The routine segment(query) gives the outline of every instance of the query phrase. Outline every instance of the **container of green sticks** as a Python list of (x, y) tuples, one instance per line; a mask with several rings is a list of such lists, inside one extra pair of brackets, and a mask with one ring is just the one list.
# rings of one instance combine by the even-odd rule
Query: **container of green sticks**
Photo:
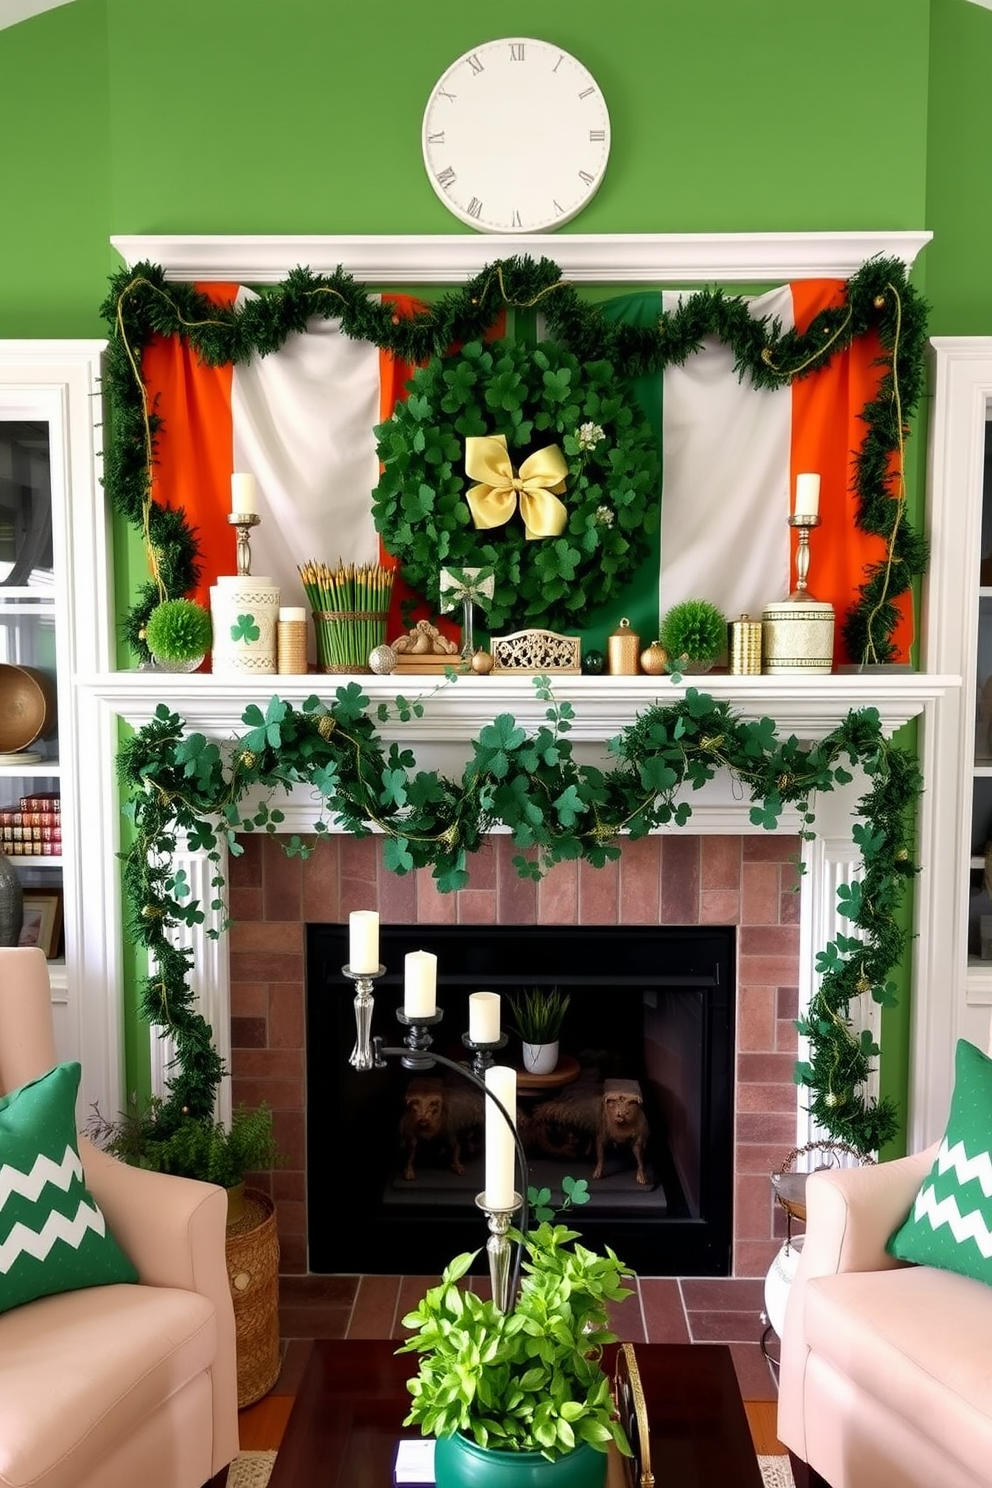
[(384, 641), (394, 572), (377, 564), (357, 565), (339, 562), (336, 567), (312, 561), (298, 566), (302, 583), (311, 607), (315, 633), (317, 669), (324, 673), (370, 673), (369, 654)]

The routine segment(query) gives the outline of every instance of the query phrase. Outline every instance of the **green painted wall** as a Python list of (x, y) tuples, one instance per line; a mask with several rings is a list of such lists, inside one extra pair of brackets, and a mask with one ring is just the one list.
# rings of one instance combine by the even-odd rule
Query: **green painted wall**
[[(431, 86), (452, 59), (486, 36), (536, 35), (557, 41), (591, 67), (612, 109), (613, 147), (607, 178), (590, 206), (564, 232), (930, 228), (937, 234), (914, 275), (931, 304), (934, 334), (992, 332), (992, 278), (984, 265), (992, 220), (983, 151), (992, 50), (992, 13), (964, 0), (839, 0), (802, 6), (794, 0), (652, 0), (606, 8), (597, 0), (505, 0), (495, 22), (461, 0), (432, 0), (426, 12), (400, 0), (356, 7), (319, 0), (103, 0), (77, 0), (0, 34), (0, 336), (93, 336), (106, 331), (98, 310), (116, 264), (110, 234), (169, 232), (423, 233), (468, 231), (445, 212), (424, 177), (419, 141), (422, 110)], [(896, 1056), (885, 1077), (904, 1090), (908, 998), (884, 1022)], [(132, 534), (118, 534), (115, 558), (119, 594), (127, 592), (144, 564)]]

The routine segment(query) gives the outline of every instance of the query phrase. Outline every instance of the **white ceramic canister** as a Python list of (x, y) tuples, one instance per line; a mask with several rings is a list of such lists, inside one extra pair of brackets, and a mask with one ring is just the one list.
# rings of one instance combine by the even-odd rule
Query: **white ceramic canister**
[(217, 674), (246, 673), (260, 675), (275, 674), (277, 669), (277, 631), (280, 590), (269, 577), (247, 576), (219, 576), (210, 592), (213, 627), (213, 672)]

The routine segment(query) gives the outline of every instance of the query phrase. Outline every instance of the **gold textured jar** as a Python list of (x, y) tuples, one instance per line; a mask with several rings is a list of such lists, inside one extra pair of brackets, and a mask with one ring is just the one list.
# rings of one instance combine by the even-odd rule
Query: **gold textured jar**
[(629, 618), (623, 617), (619, 625), (610, 635), (607, 642), (608, 672), (612, 675), (633, 676), (639, 673), (640, 636), (630, 628)]
[(762, 669), (762, 621), (752, 621), (748, 614), (742, 614), (739, 620), (731, 623), (731, 644), (730, 673), (740, 675), (760, 674)]

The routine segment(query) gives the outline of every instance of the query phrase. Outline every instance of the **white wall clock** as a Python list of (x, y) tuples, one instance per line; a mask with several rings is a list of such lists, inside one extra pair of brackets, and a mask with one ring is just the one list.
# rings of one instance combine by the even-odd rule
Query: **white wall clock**
[(539, 232), (558, 228), (576, 215), (593, 197), (605, 173), (610, 147), (610, 119), (602, 91), (584, 64), (556, 45), (527, 37), (487, 41), (452, 62), (432, 91), (425, 110), (422, 134), (424, 162), (433, 188), (448, 210), (463, 222), (480, 231), (507, 233)]

